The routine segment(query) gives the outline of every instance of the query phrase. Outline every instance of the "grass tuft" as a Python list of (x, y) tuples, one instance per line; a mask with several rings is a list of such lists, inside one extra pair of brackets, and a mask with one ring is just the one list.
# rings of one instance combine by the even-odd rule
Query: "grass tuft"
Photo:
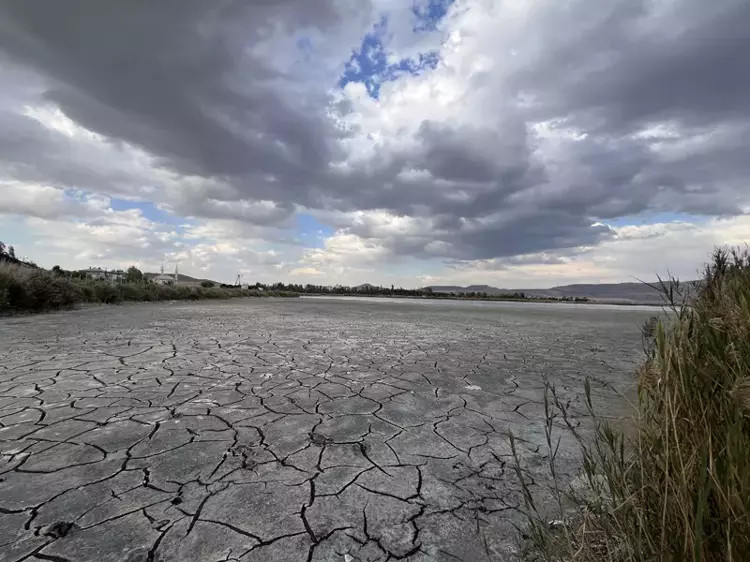
[(585, 387), (587, 407), (593, 424), (593, 437), (585, 433), (552, 384), (547, 384), (545, 398), (547, 419), (563, 423), (547, 423), (549, 458), (552, 466), (557, 452), (553, 433), (558, 427), (575, 437), (582, 455), (583, 487), (564, 486), (553, 466), (550, 471), (553, 508), (542, 509), (534, 499), (531, 482), (524, 471), (519, 455), (515, 455), (516, 474), (522, 486), (527, 525), (523, 556), (530, 560), (603, 561), (750, 561), (750, 253), (746, 250), (717, 249), (705, 271), (693, 303), (678, 302), (675, 281), (663, 284), (670, 311), (666, 317), (650, 321), (644, 328), (647, 357), (637, 372), (638, 391), (637, 414), (630, 428), (617, 428), (595, 413), (588, 382)]

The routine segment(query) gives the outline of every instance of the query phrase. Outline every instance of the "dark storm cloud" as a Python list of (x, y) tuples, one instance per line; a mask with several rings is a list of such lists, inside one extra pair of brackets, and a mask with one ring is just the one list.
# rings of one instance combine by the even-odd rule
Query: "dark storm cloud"
[(676, 119), (686, 125), (710, 125), (720, 121), (738, 119), (747, 120), (750, 115), (750, 98), (747, 94), (750, 87), (750, 34), (747, 29), (750, 18), (750, 3), (745, 1), (707, 2), (690, 1), (680, 5), (675, 17), (685, 19), (673, 23), (681, 31), (670, 38), (670, 28), (655, 29), (645, 37), (638, 37), (621, 48), (610, 68), (589, 73), (584, 80), (569, 84), (565, 91), (568, 106), (604, 108), (608, 115), (607, 123), (610, 127), (631, 125), (654, 119)]
[(173, 1), (118, 3), (80, 0), (75, 2), (5, 2), (0, 10), (0, 46), (12, 57), (34, 68), (52, 81), (46, 97), (60, 106), (67, 115), (94, 131), (139, 145), (183, 173), (238, 176), (250, 172), (277, 175), (294, 181), (326, 165), (331, 157), (331, 132), (322, 116), (322, 105), (306, 114), (304, 105), (293, 105), (270, 85), (288, 80), (282, 71), (273, 67), (263, 56), (250, 54), (247, 49), (279, 23), (293, 30), (312, 26), (323, 30), (336, 25), (340, 18), (333, 2), (233, 2)]
[[(420, 168), (429, 171), (434, 178), (441, 178), (452, 181), (485, 182), (494, 181), (505, 172), (512, 173), (519, 168), (523, 168), (530, 158), (524, 143), (512, 144), (504, 143), (500, 130), (494, 129), (480, 130), (466, 127), (455, 129), (439, 123), (424, 121), (421, 125), (417, 135), (423, 147), (423, 153), (416, 163)], [(513, 130), (510, 126), (502, 126), (502, 133), (505, 139), (510, 137), (514, 140), (523, 139), (526, 131)]]
[(417, 256), (425, 258), (438, 256), (459, 260), (484, 259), (513, 256), (538, 252), (542, 249), (564, 249), (596, 244), (613, 236), (612, 228), (600, 224), (592, 227), (590, 220), (563, 208), (541, 209), (532, 206), (527, 208), (515, 206), (506, 213), (500, 213), (471, 220), (459, 219), (449, 216), (432, 217), (429, 224), (405, 234), (399, 233), (379, 232), (375, 225), (359, 222), (349, 228), (352, 232), (361, 236), (378, 238), (381, 244), (394, 254)]
[[(328, 89), (336, 82), (305, 81), (306, 66), (277, 64), (275, 45), (258, 48), (279, 32), (288, 46), (310, 30), (338, 38), (342, 66), (375, 17), (367, 4), (331, 0), (242, 2), (168, 1), (127, 3), (88, 1), (43, 3), (17, 0), (0, 5), (0, 51), (42, 78), (44, 98), (58, 105), (69, 117), (108, 138), (141, 147), (167, 169), (200, 178), (169, 203), (179, 214), (240, 219), (260, 225), (286, 221), (296, 205), (338, 213), (338, 226), (379, 240), (394, 253), (424, 257), (482, 259), (593, 245), (614, 235), (595, 221), (648, 212), (682, 212), (712, 215), (738, 214), (749, 202), (750, 161), (745, 153), (750, 139), (750, 4), (746, 0), (613, 1), (550, 2), (521, 36), (515, 60), (488, 44), (486, 54), (505, 64), (502, 84), (490, 75), (477, 77), (475, 87), (486, 89), (486, 127), (427, 119), (418, 130), (415, 149), (399, 152), (379, 148), (367, 163), (335, 168), (347, 159), (338, 141), (357, 132), (335, 127), (327, 112), (344, 116), (355, 109), (348, 100), (329, 105)], [(13, 177), (97, 189), (97, 181), (113, 190), (136, 190), (153, 180), (123, 165), (85, 168), (86, 154), (70, 155), (60, 141), (18, 114), (0, 113), (0, 170)], [(375, 223), (352, 223), (346, 212), (381, 208), (416, 219), (416, 227), (404, 233), (382, 234)], [(575, 142), (562, 141), (554, 150), (540, 143), (531, 126), (540, 121), (556, 122), (582, 134)], [(646, 126), (666, 123), (669, 132), (657, 140), (642, 131)], [(524, 98), (532, 102), (513, 104), (509, 100)]]
[(140, 175), (140, 171), (124, 162), (102, 162), (96, 152), (85, 147), (68, 142), (67, 138), (41, 127), (38, 122), (30, 117), (0, 109), (0, 129), (5, 132), (0, 136), (0, 176), (7, 178), (19, 178), (30, 182), (79, 188), (91, 191), (103, 190), (114, 195), (132, 195), (150, 184), (149, 178)]
[(746, 30), (750, 19), (750, 3), (744, 0), (724, 0), (717, 2), (698, 0), (663, 1), (659, 0), (636, 0), (621, 2), (588, 0), (584, 2), (562, 3), (551, 9), (541, 22), (545, 47), (531, 65), (524, 64), (509, 80), (515, 91), (533, 92), (537, 101), (536, 111), (561, 115), (589, 116), (589, 125), (597, 123), (607, 132), (630, 128), (652, 120), (677, 119), (688, 125), (714, 124), (727, 119), (747, 119), (750, 112), (750, 98), (746, 95), (750, 84), (750, 60), (746, 55), (750, 47), (750, 33)]

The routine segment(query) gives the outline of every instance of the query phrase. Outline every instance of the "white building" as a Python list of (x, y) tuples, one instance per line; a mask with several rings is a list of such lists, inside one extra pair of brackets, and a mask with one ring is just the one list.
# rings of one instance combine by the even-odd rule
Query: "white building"
[(96, 280), (104, 280), (112, 282), (121, 282), (125, 279), (126, 273), (122, 270), (108, 270), (105, 268), (95, 267), (97, 268), (90, 268), (82, 271), (88, 278)]
[(153, 278), (152, 280), (155, 284), (162, 285), (171, 285), (175, 284), (175, 279), (174, 275), (161, 273)]
[(162, 285), (172, 285), (177, 284), (179, 279), (178, 270), (178, 266), (176, 265), (174, 274), (164, 274), (164, 266), (162, 263), (160, 274), (154, 277), (152, 280), (155, 284)]

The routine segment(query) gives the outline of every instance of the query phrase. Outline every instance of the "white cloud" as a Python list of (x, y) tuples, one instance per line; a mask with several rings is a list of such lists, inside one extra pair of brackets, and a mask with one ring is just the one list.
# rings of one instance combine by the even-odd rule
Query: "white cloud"
[(349, 268), (364, 266), (381, 261), (388, 256), (388, 251), (374, 239), (366, 239), (353, 234), (342, 231), (338, 231), (324, 241), (324, 247), (307, 249), (300, 262), (312, 264), (318, 267), (332, 267), (336, 271), (343, 271)]
[(11, 181), (0, 181), (0, 214), (16, 214), (43, 217), (53, 217), (67, 213), (77, 204), (65, 195), (64, 191), (53, 187), (35, 184), (27, 184)]
[(444, 283), (469, 284), (478, 283), (510, 288), (545, 288), (559, 284), (633, 281), (637, 280), (652, 281), (658, 276), (673, 275), (684, 280), (697, 278), (699, 270), (715, 247), (724, 245), (739, 246), (746, 244), (750, 230), (750, 216), (746, 215), (732, 218), (708, 220), (702, 223), (671, 222), (636, 226), (616, 227), (616, 238), (593, 247), (575, 249), (569, 256), (542, 253), (516, 257), (509, 259), (479, 260), (460, 263), (452, 270), (440, 271), (430, 277)]

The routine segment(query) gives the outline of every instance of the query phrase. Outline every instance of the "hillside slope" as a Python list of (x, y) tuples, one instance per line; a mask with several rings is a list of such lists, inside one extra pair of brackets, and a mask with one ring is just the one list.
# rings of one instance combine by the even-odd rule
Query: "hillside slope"
[[(220, 284), (215, 281), (209, 279), (195, 278), (184, 274), (178, 273), (178, 278), (179, 282), (186, 283), (200, 283), (204, 281), (209, 281), (218, 285)], [(151, 279), (159, 275), (159, 273), (145, 272), (144, 275), (147, 279)], [(171, 273), (166, 273), (169, 275), (174, 275)]]
[(466, 287), (456, 286), (435, 286), (429, 287), (433, 292), (442, 293), (467, 293), (476, 292), (491, 295), (521, 293), (537, 297), (571, 298), (584, 297), (594, 301), (603, 302), (635, 304), (661, 304), (663, 301), (661, 293), (655, 288), (656, 283), (649, 284), (638, 282), (625, 282), (623, 283), (601, 284), (576, 284), (557, 286), (546, 289), (506, 289), (485, 285), (471, 285)]

